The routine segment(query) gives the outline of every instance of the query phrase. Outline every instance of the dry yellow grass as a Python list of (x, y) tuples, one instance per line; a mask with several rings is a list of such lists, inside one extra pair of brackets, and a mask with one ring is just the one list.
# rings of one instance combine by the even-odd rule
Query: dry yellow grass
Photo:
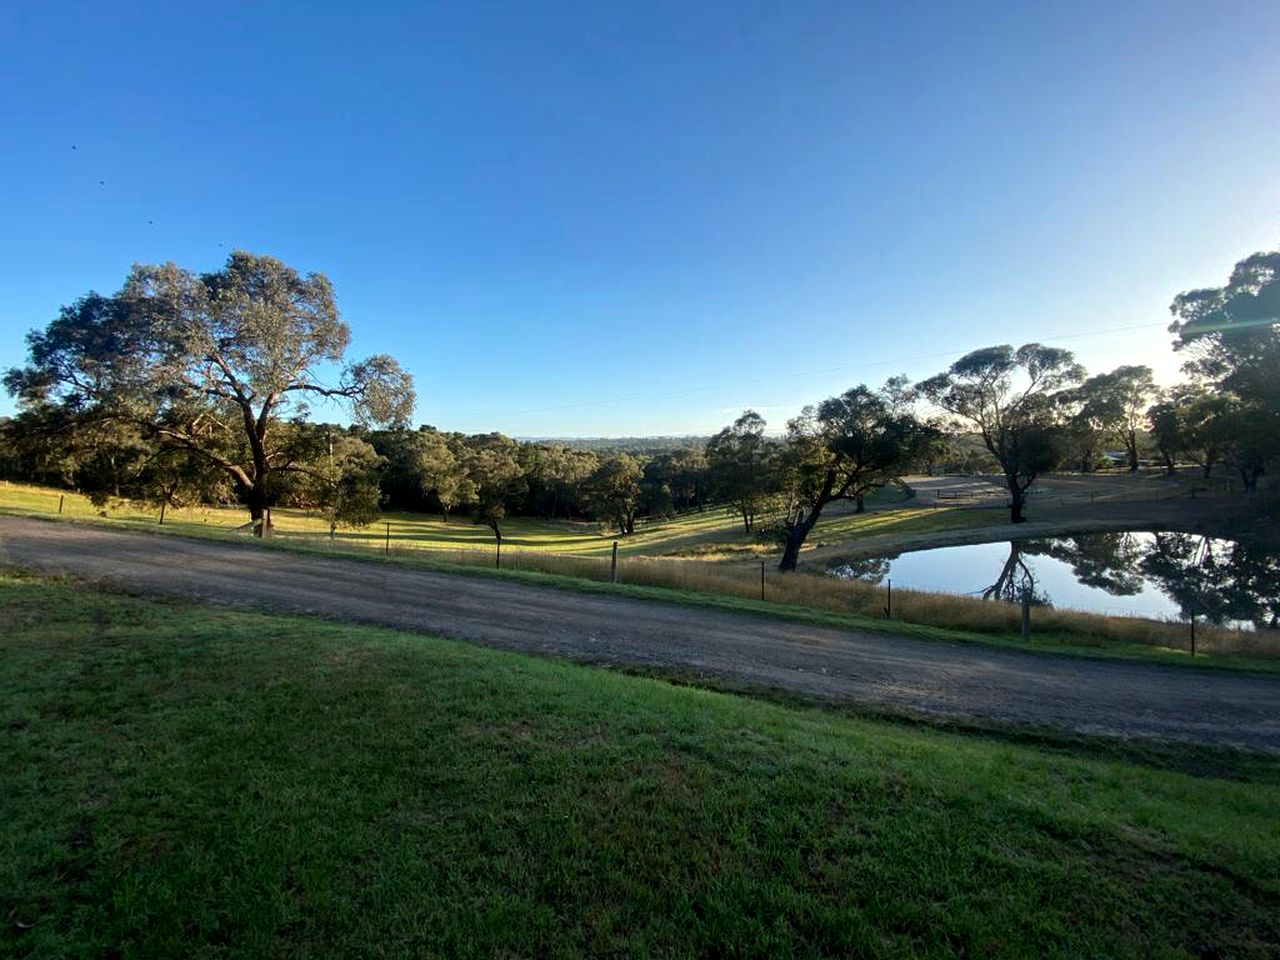
[[(765, 561), (765, 599), (769, 602), (877, 618), (884, 617), (885, 591), (880, 587), (803, 572), (780, 575), (773, 560), (743, 538), (729, 550), (723, 549), (726, 528), (733, 529), (737, 519), (720, 510), (687, 516), (642, 531), (622, 543), (619, 552), (619, 582), (752, 600), (761, 600), (760, 561)], [(296, 511), (277, 511), (279, 541), (333, 554), (388, 554), (393, 558), (476, 567), (494, 567), (495, 549), (489, 530), (460, 519), (448, 524), (415, 515), (387, 515), (392, 528), (389, 551), (383, 525), (329, 539), (320, 520)], [(502, 567), (594, 581), (609, 580), (611, 539), (581, 524), (555, 525), (522, 519), (510, 521), (502, 552)], [(1033, 611), (1034, 635), (1076, 645), (1138, 644), (1181, 650), (1190, 648), (1187, 623), (1102, 615), (1040, 607)], [(992, 634), (1018, 634), (1021, 611), (1014, 605), (969, 597), (898, 589), (893, 592), (893, 618), (902, 622)], [(930, 523), (951, 527), (963, 520), (963, 512), (905, 509), (831, 518), (848, 538)], [(1267, 632), (1245, 631), (1198, 625), (1197, 650), (1204, 652), (1280, 657), (1280, 639)], [(173, 512), (168, 529), (195, 535), (230, 535), (234, 525), (244, 522), (243, 510), (218, 508), (196, 508)], [(59, 491), (6, 483), (0, 489), (0, 507), (16, 512), (48, 515), (57, 511)], [(110, 520), (134, 526), (154, 526), (154, 508), (118, 503), (106, 512)], [(65, 494), (64, 516), (101, 520), (103, 515), (82, 496)], [(697, 546), (707, 550), (699, 559), (645, 556), (644, 551), (667, 552), (674, 546)]]
[[(776, 558), (764, 557), (748, 561), (716, 562), (670, 558), (619, 556), (618, 582), (757, 601), (762, 598), (761, 561), (764, 565), (764, 601), (871, 618), (885, 618), (886, 592), (883, 587), (804, 572), (783, 575), (776, 570)], [(1035, 606), (1032, 613), (1033, 633), (1038, 640), (1052, 639), (1078, 646), (1133, 644), (1184, 651), (1190, 648), (1189, 626), (1185, 622), (1097, 614)], [(892, 619), (900, 622), (990, 634), (1018, 635), (1021, 613), (1018, 605), (964, 596), (895, 589), (892, 598)], [(500, 567), (600, 582), (610, 579), (611, 563), (609, 557), (573, 556), (503, 547)], [(1280, 657), (1280, 639), (1273, 632), (1232, 629), (1200, 623), (1196, 629), (1196, 650), (1203, 653)], [(491, 568), (497, 564), (494, 550), (445, 550), (392, 545), (377, 551), (395, 559)], [(309, 542), (315, 548), (338, 553), (352, 551), (352, 545), (317, 538)], [(355, 552), (368, 554), (369, 548), (355, 548)]]

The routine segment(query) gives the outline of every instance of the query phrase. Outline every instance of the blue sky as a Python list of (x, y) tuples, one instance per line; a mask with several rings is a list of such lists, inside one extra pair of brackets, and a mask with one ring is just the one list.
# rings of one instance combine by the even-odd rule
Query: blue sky
[(1167, 382), (1178, 366), (1163, 329), (1178, 291), (1221, 282), (1240, 256), (1280, 246), (1280, 3), (854, 3), (62, 4), (8, 0), (0, 14), (3, 230), (0, 234), (0, 368), (22, 362), (22, 334), (87, 289), (116, 290), (132, 262), (174, 261), (196, 270), (215, 269), (235, 247), (270, 254), (332, 278), (358, 355), (390, 351), (415, 373), (419, 420), (450, 429), (564, 436), (710, 432), (753, 405), (777, 428), (804, 403), (899, 372), (921, 379), (978, 345), (1052, 338), (1097, 371), (1124, 362), (1150, 363)]

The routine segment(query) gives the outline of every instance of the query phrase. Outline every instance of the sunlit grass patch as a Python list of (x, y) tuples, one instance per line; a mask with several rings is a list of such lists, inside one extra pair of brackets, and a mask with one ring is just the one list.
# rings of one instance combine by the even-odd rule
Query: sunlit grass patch
[(1280, 784), (1259, 765), (1249, 781), (1184, 773), (782, 706), (420, 636), (184, 603), (145, 601), (37, 578), (0, 576), (0, 729), (0, 954), (7, 956), (576, 956), (593, 955), (1128, 956), (1273, 955), (1280, 942)]

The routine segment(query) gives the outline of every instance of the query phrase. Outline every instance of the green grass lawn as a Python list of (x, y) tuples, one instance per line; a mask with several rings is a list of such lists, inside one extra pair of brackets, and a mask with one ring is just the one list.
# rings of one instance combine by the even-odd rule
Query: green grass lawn
[(4, 574), (0, 587), (0, 955), (90, 957), (713, 956), (1274, 956), (1280, 949), (1280, 776), (1272, 759), (1206, 776), (802, 709), (419, 636), (278, 616), (95, 592), (73, 583)]

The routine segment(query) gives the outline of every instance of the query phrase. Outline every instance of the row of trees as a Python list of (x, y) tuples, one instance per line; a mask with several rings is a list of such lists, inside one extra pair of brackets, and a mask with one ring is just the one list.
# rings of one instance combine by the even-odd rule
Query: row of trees
[[(240, 502), (255, 532), (266, 533), (272, 504), (298, 505), (329, 518), (330, 526), (367, 524), (381, 507), (468, 514), (501, 536), (501, 521), (510, 514), (599, 519), (630, 535), (640, 515), (665, 515), (714, 503), (732, 505), (747, 531), (782, 547), (781, 569), (794, 569), (801, 548), (825, 510), (836, 501), (854, 502), (914, 471), (950, 464), (993, 469), (1004, 477), (1013, 522), (1023, 521), (1028, 492), (1039, 476), (1064, 464), (1090, 471), (1113, 443), (1135, 471), (1149, 437), (1170, 469), (1182, 459), (1231, 464), (1251, 491), (1280, 450), (1280, 340), (1277, 331), (1280, 254), (1260, 254), (1239, 263), (1225, 287), (1182, 294), (1173, 302), (1175, 347), (1188, 353), (1188, 382), (1166, 393), (1158, 389), (1147, 366), (1125, 366), (1089, 378), (1070, 352), (1034, 343), (977, 349), (918, 385), (896, 377), (877, 390), (861, 385), (805, 409), (775, 438), (752, 410), (703, 443), (637, 454), (548, 443), (521, 443), (497, 433), (470, 436), (406, 427), (414, 402), (411, 379), (389, 356), (347, 361), (348, 327), (338, 316), (329, 282), (318, 274), (302, 276), (276, 259), (238, 252), (216, 273), (196, 275), (170, 264), (135, 267), (116, 296), (89, 293), (28, 339), (30, 362), (5, 374), (4, 384), (19, 400), (20, 414), (0, 427), (0, 469), (10, 476), (74, 486), (99, 497), (143, 497), (167, 508), (191, 502)], [(347, 428), (311, 422), (309, 403), (342, 402), (354, 422)]]

